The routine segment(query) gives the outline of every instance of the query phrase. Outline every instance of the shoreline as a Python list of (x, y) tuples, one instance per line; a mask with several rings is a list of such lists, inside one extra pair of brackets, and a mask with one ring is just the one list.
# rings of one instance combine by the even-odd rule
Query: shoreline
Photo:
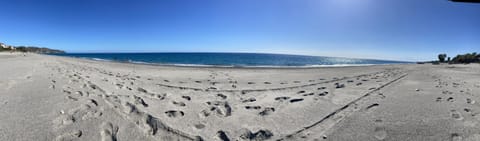
[(250, 69), (306, 69), (327, 68), (331, 68), (352, 67), (358, 67), (373, 66), (394, 65), (407, 65), (416, 64), (414, 63), (402, 63), (380, 64), (344, 64), (322, 65), (316, 65), (294, 66), (260, 66), (262, 65), (254, 66), (230, 65), (218, 65), (196, 64), (168, 64), (156, 63), (152, 63), (137, 61), (122, 61), (112, 60), (97, 58), (79, 57), (67, 56), (61, 56), (46, 54), (42, 54), (40, 55), (45, 55), (58, 57), (62, 57), (80, 59), (93, 61), (106, 62), (121, 63), (130, 64), (147, 65), (154, 66), (173, 67), (177, 67), (198, 68), (222, 68), (243, 69), (241, 68)]

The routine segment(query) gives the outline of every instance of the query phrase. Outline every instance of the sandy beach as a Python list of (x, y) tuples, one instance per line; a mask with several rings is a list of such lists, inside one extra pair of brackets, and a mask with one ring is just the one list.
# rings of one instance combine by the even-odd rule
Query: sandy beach
[(434, 141), (461, 140), (476, 141), (480, 140), (480, 64), (452, 65), (412, 64), (322, 68), (227, 68), (189, 67), (158, 66), (99, 61), (33, 54), (18, 54), (0, 53), (0, 140), (100, 140), (104, 141), (165, 140), (322, 140), (344, 141), (405, 140), (429, 140)]

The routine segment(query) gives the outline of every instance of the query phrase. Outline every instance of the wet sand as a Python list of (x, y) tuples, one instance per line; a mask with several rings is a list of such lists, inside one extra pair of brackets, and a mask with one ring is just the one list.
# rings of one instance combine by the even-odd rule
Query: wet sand
[(0, 120), (0, 140), (193, 140), (371, 140), (480, 140), (480, 103), (480, 64), (460, 65), (434, 65), (428, 64), (390, 65), (324, 68), (290, 68), (286, 69), (262, 68), (213, 68), (158, 66), (106, 62), (32, 54), (27, 55), (0, 53)]

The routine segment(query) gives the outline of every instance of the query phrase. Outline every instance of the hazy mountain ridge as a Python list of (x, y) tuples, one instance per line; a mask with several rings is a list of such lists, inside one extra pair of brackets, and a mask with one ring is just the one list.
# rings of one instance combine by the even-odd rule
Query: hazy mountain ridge
[(44, 47), (28, 46), (16, 46), (8, 45), (1, 43), (0, 44), (0, 51), (12, 51), (25, 52), (40, 53), (44, 54), (55, 53), (66, 53), (65, 51), (56, 49), (52, 49)]

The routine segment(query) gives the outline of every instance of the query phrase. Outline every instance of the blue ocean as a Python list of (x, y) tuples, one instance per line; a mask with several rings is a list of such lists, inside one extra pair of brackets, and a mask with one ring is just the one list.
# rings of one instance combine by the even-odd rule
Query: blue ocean
[(230, 67), (312, 67), (335, 66), (350, 66), (369, 65), (392, 64), (401, 64), (410, 63), (412, 62), (367, 59), (358, 59), (334, 57), (308, 56), (296, 55), (274, 54), (243, 53), (242, 53), (68, 53), (64, 54), (56, 54), (54, 55), (90, 59), (97, 60), (147, 64), (170, 65), (183, 66), (207, 66)]

